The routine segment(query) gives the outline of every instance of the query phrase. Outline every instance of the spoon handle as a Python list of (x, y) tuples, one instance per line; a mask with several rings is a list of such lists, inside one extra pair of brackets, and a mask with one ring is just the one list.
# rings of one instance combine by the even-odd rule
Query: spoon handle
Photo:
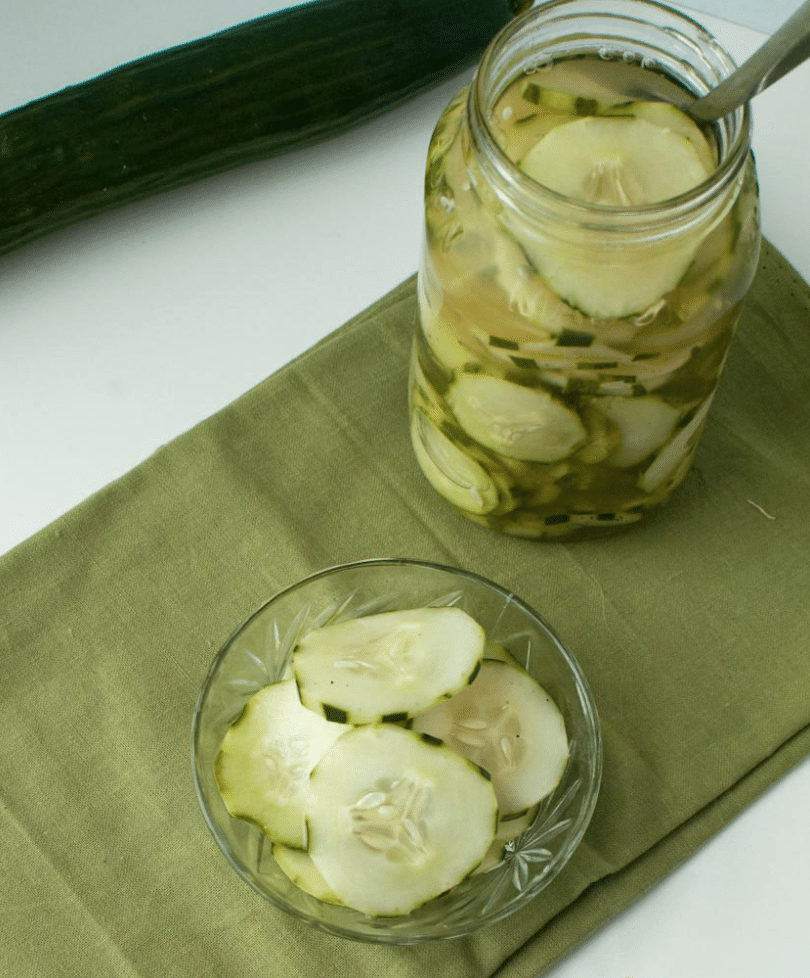
[(810, 57), (810, 0), (805, 0), (792, 16), (746, 61), (730, 76), (707, 94), (690, 105), (687, 110), (689, 115), (696, 120), (707, 122), (721, 118), (758, 94)]

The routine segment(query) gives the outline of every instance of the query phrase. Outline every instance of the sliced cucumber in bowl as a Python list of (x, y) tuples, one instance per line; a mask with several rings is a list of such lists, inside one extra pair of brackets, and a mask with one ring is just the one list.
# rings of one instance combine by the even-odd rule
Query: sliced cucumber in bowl
[(483, 860), (475, 870), (473, 876), (492, 870), (502, 863), (507, 854), (509, 843), (513, 843), (519, 836), (530, 828), (539, 810), (539, 805), (535, 805), (527, 811), (499, 818), (496, 835)]
[[(195, 725), (195, 775), (206, 818), (219, 844), (241, 876), (277, 906), (335, 933), (388, 943), (458, 936), (498, 919), (530, 897), (521, 887), (543, 888), (562, 866), (591, 814), (598, 776), (598, 754), (582, 754), (581, 743), (598, 750), (598, 728), (589, 739), (590, 721), (578, 713), (580, 679), (576, 664), (527, 607), (509, 592), (470, 573), (403, 558), (391, 558), (327, 570), (273, 599), (249, 620), (218, 662), (226, 666), (213, 687), (217, 697), (200, 700), (210, 711), (202, 739)], [(539, 826), (534, 808), (500, 814), (494, 781), (483, 767), (431, 734), (412, 729), (402, 713), (380, 721), (350, 725), (319, 756), (306, 779), (302, 834), (297, 844), (281, 841), (267, 819), (230, 815), (213, 775), (218, 755), (241, 753), (245, 763), (259, 754), (275, 711), (266, 708), (262, 723), (253, 723), (254, 741), (231, 742), (228, 731), (247, 732), (242, 723), (250, 709), (232, 722), (234, 704), (244, 705), (245, 670), (260, 658), (272, 676), (291, 660), (293, 676), (273, 684), (295, 695), (301, 677), (297, 662), (310, 634), (342, 635), (336, 626), (398, 613), (404, 607), (424, 623), (434, 612), (463, 609), (481, 630), (478, 663), (522, 673), (529, 668), (543, 675), (571, 721), (571, 757), (562, 785), (540, 810), (566, 813), (548, 846), (550, 857), (515, 891), (512, 883), (522, 849), (536, 845)], [(260, 764), (243, 768), (246, 794), (260, 797), (266, 774)], [(286, 718), (294, 739), (302, 710), (324, 726), (328, 722), (293, 696)], [(441, 648), (434, 648), (428, 671), (443, 670), (442, 659), (455, 659), (457, 641), (445, 636)], [(469, 683), (441, 702), (450, 702), (469, 688)], [(387, 650), (398, 658), (398, 645)]]
[(268, 838), (283, 845), (300, 849), (306, 846), (304, 810), (309, 775), (318, 758), (351, 727), (329, 721), (302, 706), (294, 680), (290, 678), (261, 689), (249, 700), (241, 716), (228, 728), (215, 761), (215, 772), (218, 788), (228, 811), (232, 816), (255, 823)]
[(433, 607), (401, 610), (370, 615), (313, 629), (302, 638), (294, 652), (294, 671), (301, 701), (308, 709), (341, 723), (366, 724), (408, 719), (441, 699), (451, 696), (472, 681), (480, 665), (486, 638), (484, 631), (472, 617), (458, 607)]
[(478, 675), (472, 684), (454, 697), (415, 718), (412, 729), (438, 738), (489, 772), (495, 789), (501, 817), (524, 812), (552, 792), (562, 778), (569, 756), (568, 738), (562, 713), (548, 694), (521, 666), (496, 659), (485, 659)]
[(313, 862), (308, 852), (275, 843), (272, 848), (272, 855), (279, 867), (295, 886), (324, 903), (340, 905), (342, 900), (336, 895)]
[(344, 903), (371, 916), (404, 915), (452, 888), (477, 868), (493, 842), (498, 825), (498, 811), (494, 790), (487, 774), (440, 741), (396, 726), (388, 724), (357, 728), (325, 755), (312, 772), (307, 812), (309, 855), (331, 890)]

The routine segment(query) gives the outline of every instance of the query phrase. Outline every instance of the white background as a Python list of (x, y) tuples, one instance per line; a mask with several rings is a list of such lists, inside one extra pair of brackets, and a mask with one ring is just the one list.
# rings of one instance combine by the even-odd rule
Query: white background
[[(204, 181), (52, 235), (0, 259), (0, 555), (133, 466), (163, 444), (225, 405), (414, 272), (421, 230), (422, 171), (429, 134), (442, 108), (465, 79), (459, 79), (340, 139)], [(677, 872), (548, 973), (553, 978), (803, 978), (810, 976), (807, 909), (810, 904), (810, 762), (806, 762)], [(0, 112), (155, 50), (192, 39), (285, 5), (277, 0), (71, 0), (4, 0), (0, 36)], [(810, 281), (810, 195), (808, 191), (810, 65), (805, 65), (755, 100), (755, 144), (761, 185), (765, 234)], [(798, 7), (798, 0), (699, 0), (691, 10), (740, 61)]]

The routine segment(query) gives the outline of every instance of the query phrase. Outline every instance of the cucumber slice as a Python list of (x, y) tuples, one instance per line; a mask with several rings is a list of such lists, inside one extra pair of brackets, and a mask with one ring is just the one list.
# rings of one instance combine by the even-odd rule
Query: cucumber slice
[(526, 245), (541, 275), (561, 299), (588, 316), (605, 319), (622, 318), (643, 313), (676, 287), (686, 272), (700, 244), (700, 237), (693, 233), (682, 239), (664, 242), (650, 249), (612, 249), (587, 240), (553, 247), (535, 242)]
[(452, 695), (471, 681), (479, 667), (485, 643), (485, 632), (472, 617), (458, 607), (431, 607), (380, 613), (324, 626), (309, 632), (294, 650), (293, 664), (301, 701), (307, 708), (330, 719), (355, 724), (365, 724), (405, 719), (422, 711), (441, 699)]
[(593, 400), (593, 407), (604, 414), (618, 427), (620, 434), (619, 446), (611, 455), (608, 462), (612, 467), (627, 468), (636, 465), (664, 444), (671, 436), (680, 415), (674, 407), (654, 397), (635, 397), (607, 396)]
[(536, 804), (527, 810), (522, 812), (500, 817), (495, 839), (504, 843), (511, 841), (528, 829), (533, 822), (539, 809), (539, 805)]
[(587, 404), (582, 411), (582, 417), (588, 429), (589, 437), (587, 444), (576, 453), (577, 460), (586, 464), (599, 464), (616, 452), (621, 442), (621, 434), (619, 426), (609, 414), (598, 410)]
[(295, 886), (319, 900), (326, 903), (338, 904), (342, 902), (332, 890), (316, 866), (307, 852), (278, 844), (274, 844), (272, 848), (272, 854), (280, 868)]
[[(662, 202), (695, 188), (715, 170), (713, 154), (698, 129), (701, 144), (691, 130), (688, 136), (672, 124), (672, 111), (649, 110), (645, 105), (636, 115), (608, 117), (585, 117), (561, 124), (541, 139), (518, 164), (528, 176), (549, 189), (577, 201), (601, 207), (625, 208)], [(645, 311), (677, 285), (693, 259), (701, 240), (699, 232), (681, 235), (650, 248), (613, 248), (584, 231), (580, 240), (561, 245), (558, 241), (527, 240), (521, 242), (539, 273), (562, 299), (587, 315), (602, 318), (620, 318)], [(640, 111), (656, 119), (641, 117)]]
[[(474, 355), (458, 338), (459, 331), (453, 329), (435, 312), (442, 307), (443, 300), (439, 288), (430, 282), (431, 271), (426, 270), (422, 277), (419, 299), (419, 324), (429, 348), (436, 361), (450, 374), (476, 359)], [(430, 298), (424, 294), (427, 290), (434, 293)]]
[(487, 641), (484, 651), (484, 662), (489, 659), (503, 662), (507, 662), (514, 665), (518, 665), (517, 661), (506, 648), (503, 644)]
[(466, 347), (457, 337), (456, 333), (451, 329), (437, 316), (429, 312), (423, 312), (420, 317), (421, 328), (434, 359), (448, 374), (460, 370), (475, 361), (475, 354)]
[(714, 391), (701, 406), (689, 423), (684, 426), (658, 454), (641, 476), (639, 480), (639, 486), (648, 493), (652, 492), (673, 474), (692, 449), (701, 432), (708, 415), (714, 395)]
[(449, 389), (448, 402), (462, 428), (473, 440), (503, 456), (519, 460), (549, 463), (565, 458), (584, 442), (587, 434), (577, 414), (565, 406), (545, 391), (527, 388), (499, 378), (477, 374), (462, 374)]
[(657, 124), (639, 116), (605, 117), (590, 116), (564, 123), (552, 130), (537, 143), (521, 161), (521, 167), (528, 176), (552, 190), (582, 203), (620, 207), (631, 207), (665, 201), (691, 190), (709, 176), (716, 165), (698, 152), (692, 140), (671, 127)]
[(475, 870), (473, 876), (490, 871), (502, 863), (507, 851), (507, 844), (531, 826), (540, 807), (536, 805), (525, 812), (499, 819), (497, 832), (493, 841), (479, 866)]
[(671, 103), (663, 101), (657, 102), (636, 101), (626, 105), (619, 105), (613, 110), (623, 115), (627, 114), (646, 121), (662, 129), (668, 130), (681, 136), (689, 142), (693, 148), (707, 174), (713, 172), (717, 165), (717, 161), (706, 136), (691, 118)]
[(312, 771), (307, 812), (310, 857), (333, 893), (345, 904), (372, 916), (404, 915), (459, 883), (478, 866), (492, 842), (497, 828), (498, 813), (493, 787), (485, 773), (442, 743), (389, 724), (356, 728), (338, 740)]
[(227, 731), (215, 762), (215, 774), (219, 790), (230, 815), (255, 823), (272, 841), (303, 849), (305, 843), (304, 804), (309, 775), (317, 760), (350, 727), (326, 720), (301, 705), (294, 679), (290, 679), (260, 689), (248, 702), (240, 717)]
[(495, 483), (479, 463), (467, 455), (428, 420), (421, 411), (417, 410), (413, 413), (410, 431), (415, 455), (424, 475), (435, 489), (446, 499), (462, 510), (479, 514), (490, 512), (499, 505), (499, 493)]
[(569, 754), (564, 718), (550, 696), (522, 667), (495, 660), (485, 660), (474, 682), (456, 696), (415, 718), (412, 730), (427, 733), (440, 739), (491, 774), (501, 816), (523, 812), (553, 791), (563, 775)]
[(498, 337), (520, 341), (534, 336), (541, 338), (555, 328), (556, 322), (561, 316), (559, 298), (553, 293), (532, 267), (526, 253), (511, 233), (499, 225), (492, 235), (492, 255), (495, 279), (506, 295), (510, 309), (514, 310), (523, 318), (513, 323), (520, 328), (509, 330), (509, 323), (495, 320)]
[(471, 875), (475, 876), (493, 870), (503, 862), (506, 852), (506, 843), (496, 838), (491, 844), (484, 856), (482, 860)]

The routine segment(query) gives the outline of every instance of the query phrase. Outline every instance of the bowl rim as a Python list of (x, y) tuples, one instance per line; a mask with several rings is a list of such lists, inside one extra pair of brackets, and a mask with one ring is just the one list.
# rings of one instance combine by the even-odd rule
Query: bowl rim
[[(324, 932), (367, 943), (408, 944), (463, 937), (475, 931), (478, 926), (489, 926), (510, 915), (522, 905), (529, 902), (557, 876), (578, 846), (591, 820), (600, 793), (603, 764), (602, 724), (591, 688), (576, 657), (552, 626), (529, 604), (509, 589), (478, 573), (456, 566), (419, 558), (405, 557), (371, 557), (328, 566), (314, 572), (275, 592), (230, 632), (212, 659), (202, 682), (195, 702), (191, 727), (191, 766), (196, 797), (208, 829), (219, 849), (238, 876), (265, 900), (281, 910)], [(209, 807), (198, 769), (200, 758), (201, 719), (204, 705), (216, 677), (236, 638), (271, 606), (289, 594), (317, 581), (345, 571), (400, 566), (440, 572), (467, 579), (477, 586), (483, 586), (499, 594), (507, 604), (513, 604), (539, 624), (553, 644), (572, 676), (589, 736), (586, 758), (587, 778), (585, 803), (577, 810), (567, 844), (550, 863), (539, 887), (527, 887), (525, 899), (515, 899), (480, 923), (446, 933), (424, 934), (362, 933), (345, 926), (320, 920), (262, 888), (230, 850)]]

